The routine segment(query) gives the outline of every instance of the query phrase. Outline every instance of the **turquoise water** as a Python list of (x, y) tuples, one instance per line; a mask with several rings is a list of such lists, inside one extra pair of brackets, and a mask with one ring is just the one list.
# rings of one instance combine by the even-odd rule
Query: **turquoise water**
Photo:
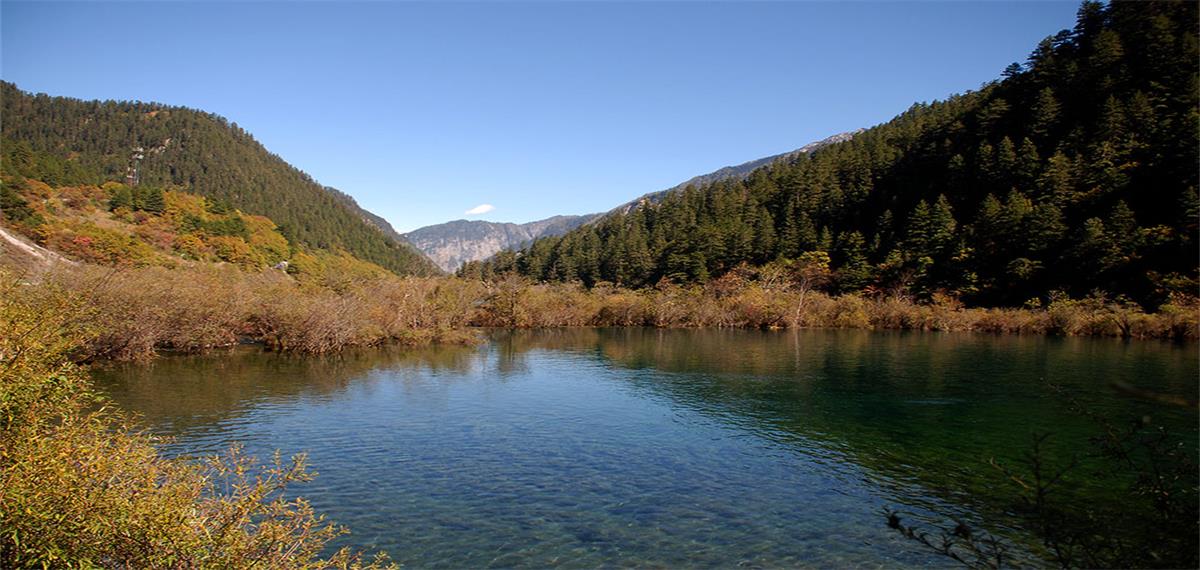
[[(648, 329), (570, 329), (492, 334), (483, 346), (353, 352), (336, 358), (305, 358), (243, 350), (200, 357), (166, 357), (148, 365), (116, 366), (96, 371), (97, 382), (122, 408), (138, 413), (149, 430), (174, 437), (169, 453), (217, 453), (236, 440), (258, 455), (308, 453), (318, 478), (297, 488), (320, 511), (353, 530), (341, 544), (386, 551), (398, 562), (417, 567), (731, 567), (834, 566), (879, 567), (947, 565), (886, 528), (881, 510), (889, 506), (933, 521), (952, 516), (979, 522), (1018, 542), (1029, 537), (1007, 515), (1003, 480), (987, 461), (1019, 462), (1036, 431), (1053, 432), (1052, 449), (1062, 459), (1082, 448), (1096, 427), (1068, 409), (1067, 396), (1092, 409), (1119, 418), (1147, 416), (1195, 439), (1194, 415), (1116, 396), (1107, 384), (1117, 380), (1162, 392), (1196, 394), (1198, 370), (1196, 347), (1155, 342), (851, 331), (668, 331)], [(1100, 497), (1109, 491), (1081, 476), (1072, 486)]]

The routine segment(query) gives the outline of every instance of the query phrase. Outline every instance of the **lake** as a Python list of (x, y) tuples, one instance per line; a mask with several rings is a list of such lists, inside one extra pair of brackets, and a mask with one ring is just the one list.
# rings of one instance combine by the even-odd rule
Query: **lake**
[[(559, 329), (543, 331), (491, 332), (487, 343), (474, 347), (362, 350), (330, 358), (286, 356), (248, 348), (202, 356), (169, 356), (144, 365), (114, 365), (94, 371), (99, 386), (122, 408), (137, 413), (150, 431), (174, 437), (164, 448), (171, 454), (212, 454), (240, 441), (255, 455), (307, 453), (319, 477), (296, 488), (320, 511), (353, 531), (338, 543), (386, 551), (398, 562), (418, 567), (654, 567), (913, 566), (949, 564), (886, 528), (883, 508), (899, 509), (917, 520), (986, 520), (990, 528), (1018, 542), (1029, 538), (1008, 514), (1011, 493), (990, 459), (1013, 465), (1026, 455), (1034, 432), (1051, 432), (1051, 452), (1061, 461), (1083, 449), (1096, 424), (1069, 409), (1071, 401), (1118, 420), (1145, 416), (1197, 440), (1195, 414), (1120, 397), (1108, 385), (1115, 380), (1160, 392), (1195, 395), (1199, 371), (1196, 346), (1100, 339), (807, 330), (771, 332), (729, 330)], [(1071, 484), (1084, 497), (1112, 493), (1082, 476)]]

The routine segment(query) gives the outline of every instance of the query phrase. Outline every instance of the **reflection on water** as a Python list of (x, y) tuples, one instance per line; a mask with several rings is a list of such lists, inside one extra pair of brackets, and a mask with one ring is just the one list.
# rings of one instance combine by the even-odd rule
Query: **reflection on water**
[[(244, 350), (205, 357), (171, 357), (143, 366), (117, 366), (96, 372), (99, 383), (124, 408), (138, 412), (154, 431), (175, 436), (170, 452), (212, 452), (239, 440), (257, 454), (308, 452), (319, 477), (299, 490), (321, 511), (353, 529), (349, 544), (387, 550), (400, 562), (421, 567), (634, 565), (638, 566), (829, 565), (883, 566), (943, 564), (886, 531), (879, 510), (886, 505), (1003, 520), (996, 472), (985, 464), (990, 457), (1011, 460), (1023, 454), (1033, 430), (1053, 431), (1060, 454), (1078, 447), (1094, 427), (1066, 410), (1045, 384), (1052, 381), (1088, 407), (1118, 417), (1152, 415), (1155, 420), (1196, 435), (1194, 417), (1113, 396), (1106, 386), (1113, 379), (1172, 393), (1195, 394), (1198, 373), (1194, 347), (1103, 340), (829, 331), (667, 331), (648, 329), (563, 329), (497, 334), (484, 346), (362, 351), (331, 358), (301, 358)], [(1080, 493), (1104, 495), (1080, 479)]]

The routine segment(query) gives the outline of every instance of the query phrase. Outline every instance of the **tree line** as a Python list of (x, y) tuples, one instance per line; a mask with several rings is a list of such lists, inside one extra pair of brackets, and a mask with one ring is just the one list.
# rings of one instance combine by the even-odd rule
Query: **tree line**
[(1075, 27), (1043, 40), (1024, 63), (1011, 64), (999, 79), (975, 91), (930, 103), (917, 103), (894, 119), (836, 144), (758, 169), (747, 178), (686, 188), (568, 233), (463, 268), (462, 275), (488, 277), (513, 271), (535, 279), (645, 287), (666, 280), (682, 283), (703, 283), (742, 264), (788, 263), (814, 251), (828, 254), (834, 273), (825, 287), (833, 292), (878, 291), (928, 298), (940, 291), (982, 305), (1015, 305), (1049, 297), (1055, 291), (1081, 296), (1100, 290), (1156, 307), (1177, 291), (1194, 294), (1197, 286), (1197, 191), (1200, 31), (1194, 2), (1088, 2), (1081, 5)]

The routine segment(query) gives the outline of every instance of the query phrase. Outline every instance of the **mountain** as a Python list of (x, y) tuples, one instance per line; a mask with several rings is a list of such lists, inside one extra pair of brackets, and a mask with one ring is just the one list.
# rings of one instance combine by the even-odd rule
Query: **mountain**
[(266, 149), (247, 132), (219, 115), (192, 109), (145, 102), (90, 101), (25, 93), (9, 82), (0, 83), (5, 173), (35, 179), (55, 187), (74, 184), (98, 185), (108, 181), (124, 181), (136, 157), (141, 186), (185, 190), (251, 214), (266, 216), (280, 225), (280, 231), (293, 245), (322, 250), (340, 250), (400, 274), (436, 274), (437, 268), (390, 229), (382, 220), (357, 206), (349, 197), (327, 188)]
[(801, 155), (806, 155), (828, 145), (847, 141), (866, 129), (857, 130), (833, 135), (819, 141), (813, 142), (791, 151), (749, 161), (733, 166), (727, 166), (706, 174), (696, 176), (668, 189), (649, 193), (616, 208), (611, 211), (623, 213), (640, 204), (649, 203), (656, 203), (671, 192), (683, 190), (689, 187), (703, 187), (717, 182), (729, 180), (743, 180), (759, 168), (783, 161), (794, 161)]
[(599, 214), (584, 215), (562, 215), (523, 224), (459, 220), (423, 227), (403, 235), (405, 239), (423, 253), (443, 270), (449, 272), (455, 271), (466, 262), (484, 260), (502, 250), (518, 248), (537, 238), (560, 235), (594, 220)]
[(361, 219), (367, 223), (383, 232), (386, 236), (395, 241), (401, 243), (408, 243), (404, 238), (387, 220), (380, 216), (361, 207), (353, 197), (333, 187), (325, 186), (325, 190), (333, 195), (349, 209)]
[[(562, 235), (573, 229), (600, 220), (604, 214), (590, 214), (581, 216), (562, 215), (524, 224), (500, 223), (460, 220), (424, 227), (405, 235), (406, 239), (447, 272), (457, 271), (464, 263), (484, 260), (501, 251), (522, 247), (535, 239)], [(823, 146), (848, 140), (861, 130), (835, 135), (792, 151), (722, 168), (710, 173), (694, 177), (674, 187), (644, 195), (612, 210), (608, 213), (623, 213), (639, 204), (658, 201), (671, 192), (722, 180), (746, 178), (756, 168), (782, 160), (791, 160), (801, 154), (810, 153)]]
[(0, 190), (0, 265), (19, 272), (36, 274), (57, 265), (82, 263), (122, 268), (156, 266), (171, 268), (192, 268), (211, 264), (230, 265), (253, 273), (269, 268), (285, 272), (301, 283), (322, 285), (339, 291), (354, 282), (388, 274), (383, 267), (351, 256), (343, 250), (324, 250), (298, 247), (289, 242), (270, 218), (247, 214), (196, 194), (141, 185), (132, 188), (110, 181), (101, 186), (83, 184), (52, 187), (36, 179), (15, 177), (5, 172)]
[(858, 129), (854, 131), (836, 134), (816, 142), (810, 143), (796, 150), (742, 163), (734, 166), (728, 166), (707, 174), (694, 177), (666, 191), (686, 188), (688, 186), (701, 186), (724, 180), (735, 179), (744, 179), (759, 168), (780, 161), (789, 161), (794, 160), (803, 154), (809, 154), (823, 147), (833, 144), (847, 141), (857, 134), (862, 132), (866, 129)]
[(679, 283), (705, 283), (738, 267), (772, 265), (835, 292), (893, 293), (927, 299), (955, 297), (976, 305), (1013, 305), (1095, 295), (1132, 300), (1153, 308), (1172, 295), (1194, 295), (1197, 288), (1200, 138), (1196, 128), (1200, 115), (1200, 21), (1191, 2), (1088, 2), (1082, 3), (1075, 28), (1042, 40), (1024, 64), (1010, 64), (999, 78), (976, 91), (914, 106), (890, 121), (811, 152), (761, 166), (743, 178), (715, 180), (664, 195), (559, 236), (536, 240), (522, 251), (498, 254), (488, 263), (465, 266), (462, 274), (487, 276), (512, 270), (538, 280), (606, 281), (629, 286), (652, 286), (664, 279)]

